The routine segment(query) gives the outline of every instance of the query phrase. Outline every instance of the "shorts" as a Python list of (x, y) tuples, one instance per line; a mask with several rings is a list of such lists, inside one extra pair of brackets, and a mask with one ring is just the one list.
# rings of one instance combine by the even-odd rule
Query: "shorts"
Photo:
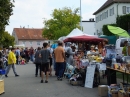
[(49, 63), (42, 63), (41, 67), (41, 71), (45, 72), (49, 71)]

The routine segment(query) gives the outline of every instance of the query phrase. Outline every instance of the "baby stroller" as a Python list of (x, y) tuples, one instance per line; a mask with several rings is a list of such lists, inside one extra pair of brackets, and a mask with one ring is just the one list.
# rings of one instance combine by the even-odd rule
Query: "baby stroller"
[(74, 73), (75, 67), (67, 63), (66, 65), (66, 69), (64, 73), (64, 77), (69, 78), (67, 79), (71, 78), (71, 77)]

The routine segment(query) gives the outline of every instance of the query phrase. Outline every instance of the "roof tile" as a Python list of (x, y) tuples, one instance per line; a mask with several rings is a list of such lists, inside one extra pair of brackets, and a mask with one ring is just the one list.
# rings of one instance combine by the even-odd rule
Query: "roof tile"
[(27, 28), (14, 28), (14, 32), (15, 32), (18, 38), (19, 39), (32, 40), (44, 40), (44, 38), (42, 36), (43, 29), (37, 29), (31, 28), (33, 29)]

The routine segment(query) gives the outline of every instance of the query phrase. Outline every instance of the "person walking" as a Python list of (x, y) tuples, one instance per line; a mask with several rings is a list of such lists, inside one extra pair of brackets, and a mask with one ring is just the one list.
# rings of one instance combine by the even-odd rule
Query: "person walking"
[(54, 51), (54, 56), (56, 63), (56, 71), (57, 79), (62, 81), (62, 78), (64, 70), (64, 67), (65, 63), (64, 65), (65, 59), (65, 51), (63, 47), (63, 43), (61, 41), (60, 43), (59, 41), (58, 46)]
[(16, 58), (16, 64), (19, 65), (19, 60), (20, 54), (20, 50), (17, 46), (17, 49), (15, 50)]
[(20, 76), (16, 73), (16, 66), (15, 68), (16, 61), (15, 48), (11, 48), (11, 50), (8, 56), (8, 66), (6, 70), (5, 77), (9, 77), (6, 75), (9, 73), (11, 66), (15, 75), (15, 77), (16, 77)]
[(33, 47), (31, 47), (29, 52), (30, 56), (30, 59), (33, 63), (34, 61), (34, 55), (35, 51), (34, 51)]
[(48, 43), (43, 43), (43, 49), (42, 49), (40, 54), (42, 62), (41, 67), (41, 83), (43, 83), (44, 75), (43, 73), (46, 73), (46, 78), (45, 83), (48, 83), (48, 75), (50, 66), (49, 65), (49, 60), (50, 62), (49, 58), (51, 57), (50, 51), (46, 48), (48, 47)]
[(39, 74), (41, 77), (41, 61), (40, 54), (41, 48), (39, 46), (35, 54), (35, 62), (36, 68), (35, 73), (35, 77), (37, 77), (38, 73), (38, 69), (40, 68)]
[[(52, 56), (48, 59), (50, 59), (50, 64), (49, 62), (50, 67), (50, 71), (49, 69), (50, 72), (49, 75), (52, 76), (52, 64), (53, 60)], [(53, 54), (53, 50), (50, 45), (49, 43), (47, 50), (48, 49), (49, 50), (51, 55)]]

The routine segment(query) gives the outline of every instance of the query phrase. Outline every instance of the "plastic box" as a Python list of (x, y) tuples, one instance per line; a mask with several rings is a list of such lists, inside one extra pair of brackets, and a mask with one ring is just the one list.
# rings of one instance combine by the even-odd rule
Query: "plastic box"
[(5, 74), (5, 70), (1, 69), (0, 70), (0, 75), (4, 75)]

